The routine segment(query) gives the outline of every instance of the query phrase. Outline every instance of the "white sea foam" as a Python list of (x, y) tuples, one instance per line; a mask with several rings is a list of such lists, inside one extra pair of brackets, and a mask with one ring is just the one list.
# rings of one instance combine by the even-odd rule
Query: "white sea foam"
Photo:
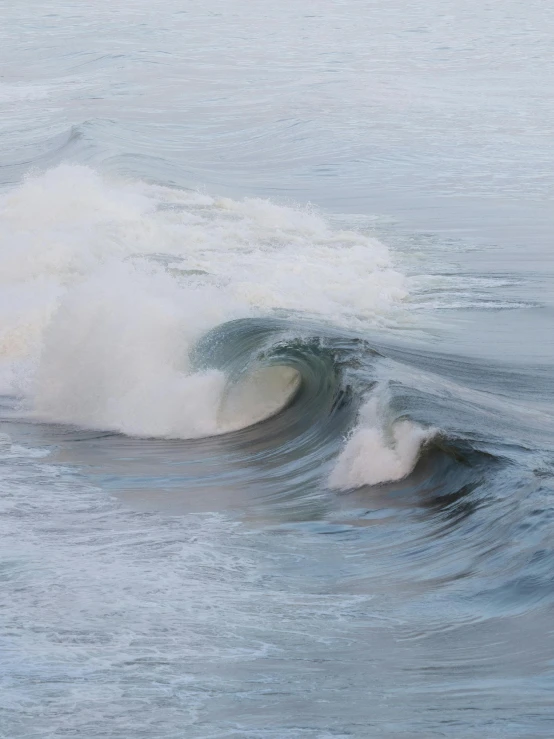
[(348, 439), (330, 475), (329, 484), (331, 488), (343, 490), (403, 479), (411, 473), (417, 462), (422, 446), (437, 433), (435, 429), (427, 429), (407, 419), (396, 421), (387, 418), (390, 398), (387, 389), (379, 385), (368, 399), (360, 411), (357, 425)]
[[(393, 268), (385, 245), (360, 233), (333, 230), (322, 217), (311, 211), (284, 207), (259, 199), (233, 200), (135, 182), (112, 181), (83, 166), (64, 165), (29, 179), (0, 199), (1, 246), (0, 351), (4, 389), (25, 395), (32, 410), (47, 418), (141, 435), (188, 437), (220, 432), (218, 412), (225, 380), (218, 372), (193, 373), (188, 362), (189, 349), (205, 331), (232, 318), (286, 311), (319, 316), (342, 324), (379, 322), (405, 295), (404, 277)], [(251, 417), (259, 417), (259, 404)]]

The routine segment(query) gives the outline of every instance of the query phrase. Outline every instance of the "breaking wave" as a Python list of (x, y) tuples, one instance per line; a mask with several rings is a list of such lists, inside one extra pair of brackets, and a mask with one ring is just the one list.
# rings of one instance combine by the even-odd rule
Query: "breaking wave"
[[(4, 248), (0, 254), (2, 280), (0, 352), (4, 391), (19, 396), (26, 411), (36, 418), (139, 436), (189, 439), (229, 433), (280, 415), (282, 423), (291, 409), (311, 425), (349, 399), (349, 420), (333, 430), (334, 439), (350, 436), (329, 481), (333, 487), (353, 486), (402, 477), (412, 469), (427, 433), (405, 420), (389, 428), (368, 422), (370, 403), (360, 410), (369, 383), (346, 378), (347, 368), (361, 361), (356, 330), (382, 326), (407, 319), (400, 304), (407, 293), (405, 277), (393, 266), (387, 247), (365, 233), (335, 229), (313, 210), (284, 207), (258, 198), (239, 201), (139, 182), (107, 179), (85, 166), (64, 165), (30, 178), (1, 198)], [(364, 474), (365, 456), (380, 456), (379, 469)]]

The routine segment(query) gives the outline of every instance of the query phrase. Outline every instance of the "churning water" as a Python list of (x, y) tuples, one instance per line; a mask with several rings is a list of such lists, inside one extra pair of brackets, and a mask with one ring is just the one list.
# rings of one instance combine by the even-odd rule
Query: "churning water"
[(554, 229), (554, 6), (541, 0), (390, 1), (98, 0), (93, 3), (35, 0), (0, 4), (2, 10), (0, 100), (0, 735), (9, 739), (131, 739), (527, 738), (554, 737), (554, 306), (552, 240)]

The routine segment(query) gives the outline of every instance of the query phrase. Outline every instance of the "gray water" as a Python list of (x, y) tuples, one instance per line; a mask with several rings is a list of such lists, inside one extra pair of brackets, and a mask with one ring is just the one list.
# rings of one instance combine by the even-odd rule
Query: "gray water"
[(0, 3), (0, 528), (0, 735), (10, 739), (44, 737), (193, 738), (544, 737), (554, 736), (553, 539), (554, 443), (554, 299), (551, 243), (554, 226), (554, 11), (546, 2), (354, 2), (176, 2), (52, 2)]

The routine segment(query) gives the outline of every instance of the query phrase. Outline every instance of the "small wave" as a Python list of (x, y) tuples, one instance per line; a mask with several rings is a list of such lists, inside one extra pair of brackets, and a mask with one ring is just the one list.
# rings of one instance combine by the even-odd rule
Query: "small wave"
[(359, 413), (357, 424), (348, 439), (329, 478), (329, 484), (331, 488), (343, 490), (404, 479), (412, 472), (419, 458), (423, 446), (437, 434), (437, 429), (427, 429), (408, 419), (398, 420), (387, 419), (388, 404), (390, 397), (386, 389), (378, 386), (364, 404)]
[[(4, 182), (14, 181), (19, 182), (22, 172), (28, 172), (29, 168), (33, 169), (35, 173), (56, 165), (63, 159), (73, 156), (79, 151), (83, 154), (87, 144), (82, 126), (74, 125), (69, 128), (53, 127), (47, 134), (43, 128), (28, 135), (23, 149), (16, 146), (3, 157)], [(32, 210), (34, 204), (30, 201), (29, 206)], [(15, 188), (12, 193), (17, 192), (19, 188)]]

